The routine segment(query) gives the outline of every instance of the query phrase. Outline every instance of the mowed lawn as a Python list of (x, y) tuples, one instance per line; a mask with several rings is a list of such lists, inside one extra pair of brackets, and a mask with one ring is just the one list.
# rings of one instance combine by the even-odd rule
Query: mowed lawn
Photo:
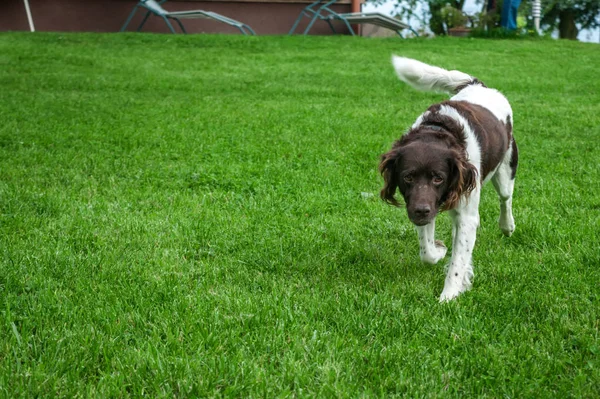
[[(0, 38), (0, 397), (428, 397), (596, 397), (600, 391), (600, 47), (596, 44), (549, 41), (503, 41), (459, 39), (410, 40), (339, 37), (254, 37), (199, 35), (1, 33)], [(396, 79), (389, 59), (395, 53), (471, 74), (503, 92), (512, 102), (520, 160), (514, 203), (517, 232), (506, 239), (497, 227), (498, 201), (492, 185), (485, 187), (480, 211), (481, 222), (474, 254), (474, 288), (451, 303), (438, 304), (446, 261), (434, 266), (420, 264), (416, 234), (403, 209), (391, 208), (378, 198), (383, 183), (377, 169), (379, 158), (429, 105), (447, 96), (413, 91)], [(450, 220), (444, 213), (438, 217), (438, 236), (450, 245)]]

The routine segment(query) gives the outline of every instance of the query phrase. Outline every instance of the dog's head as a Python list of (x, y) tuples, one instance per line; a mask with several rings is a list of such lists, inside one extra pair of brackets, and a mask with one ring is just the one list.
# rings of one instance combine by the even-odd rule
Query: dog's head
[(398, 188), (405, 202), (409, 218), (415, 225), (422, 226), (431, 222), (439, 211), (453, 209), (458, 203), (461, 197), (475, 188), (477, 176), (477, 171), (467, 160), (464, 152), (453, 137), (442, 132), (422, 131), (406, 135), (395, 143), (390, 151), (382, 156), (379, 168), (384, 180), (385, 184), (381, 192), (382, 199), (395, 206), (401, 206), (395, 197)]

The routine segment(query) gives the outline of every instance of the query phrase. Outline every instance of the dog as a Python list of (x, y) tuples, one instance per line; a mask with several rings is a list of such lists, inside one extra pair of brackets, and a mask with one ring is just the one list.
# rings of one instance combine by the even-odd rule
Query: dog
[(392, 62), (399, 79), (418, 90), (444, 92), (453, 96), (449, 100), (430, 106), (401, 138), (394, 142), (390, 151), (382, 155), (379, 169), (385, 182), (380, 194), (384, 201), (396, 206), (401, 206), (395, 196), (398, 189), (403, 197), (409, 219), (416, 227), (418, 233), (421, 261), (433, 265), (445, 257), (448, 248), (440, 241), (435, 239), (435, 219), (438, 213), (447, 210), (452, 219), (452, 253), (443, 290), (440, 296), (440, 302), (449, 301), (471, 288), (473, 276), (472, 255), (480, 220), (478, 211), (481, 188), (486, 182), (491, 181), (500, 199), (499, 228), (508, 237), (516, 230), (512, 210), (512, 200), (518, 161), (518, 150), (513, 134), (513, 114), (508, 100), (498, 91), (488, 87), (478, 79), (460, 71), (450, 71), (415, 60), (393, 55)]

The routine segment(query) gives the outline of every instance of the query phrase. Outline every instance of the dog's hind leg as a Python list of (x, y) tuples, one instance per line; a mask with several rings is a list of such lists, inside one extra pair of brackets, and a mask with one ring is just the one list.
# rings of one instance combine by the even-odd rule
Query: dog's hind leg
[(419, 238), (420, 252), (420, 258), (425, 263), (432, 264), (436, 264), (437, 262), (445, 257), (447, 250), (446, 246), (439, 240), (435, 240), (435, 219), (425, 226), (416, 226)]
[(516, 144), (513, 139), (510, 147), (492, 179), (492, 182), (499, 197), (500, 203), (500, 209), (499, 226), (504, 235), (511, 236), (515, 229), (515, 224), (512, 212), (512, 201), (518, 157), (518, 152)]

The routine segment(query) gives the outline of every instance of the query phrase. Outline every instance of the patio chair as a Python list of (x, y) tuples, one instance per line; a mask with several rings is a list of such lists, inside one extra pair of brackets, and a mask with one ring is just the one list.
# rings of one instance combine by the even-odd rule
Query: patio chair
[(323, 20), (328, 23), (333, 32), (336, 33), (334, 26), (331, 22), (334, 20), (342, 21), (353, 37), (355, 34), (351, 24), (360, 24), (367, 23), (383, 27), (394, 31), (402, 38), (401, 30), (408, 29), (418, 36), (418, 33), (409, 25), (399, 20), (377, 12), (337, 13), (329, 7), (339, 0), (317, 0), (304, 8), (300, 13), (289, 33), (290, 35), (294, 33), (300, 21), (304, 17), (312, 18), (303, 33), (305, 36), (310, 30), (317, 19)]
[(193, 19), (202, 18), (215, 20), (238, 28), (243, 34), (248, 35), (248, 34), (255, 35), (255, 33), (250, 26), (238, 21), (219, 14), (214, 12), (201, 10), (181, 11), (177, 11), (173, 12), (165, 10), (161, 5), (168, 0), (140, 0), (133, 9), (120, 31), (124, 32), (138, 9), (142, 8), (147, 10), (142, 22), (136, 30), (140, 31), (148, 19), (150, 15), (154, 15), (163, 19), (171, 32), (176, 33), (169, 19), (176, 21), (183, 33), (187, 33), (180, 19)]

